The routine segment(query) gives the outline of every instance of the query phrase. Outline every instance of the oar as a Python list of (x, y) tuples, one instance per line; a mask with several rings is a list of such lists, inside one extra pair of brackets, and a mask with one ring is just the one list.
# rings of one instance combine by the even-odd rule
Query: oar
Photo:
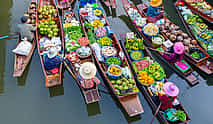
[(168, 54), (171, 54), (169, 53), (164, 51), (160, 51), (160, 50), (148, 47), (147, 48), (154, 51), (161, 52)]
[(12, 34), (3, 36), (0, 36), (0, 40), (3, 39), (8, 38), (12, 36), (18, 35), (18, 33), (16, 33)]
[(151, 120), (150, 124), (152, 124), (156, 116), (160, 109), (162, 103), (160, 103), (154, 115), (153, 116), (152, 120)]

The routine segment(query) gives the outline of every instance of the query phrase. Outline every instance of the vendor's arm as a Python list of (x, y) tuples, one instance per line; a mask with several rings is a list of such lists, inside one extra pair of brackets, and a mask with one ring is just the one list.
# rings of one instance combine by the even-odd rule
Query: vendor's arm
[(164, 53), (163, 55), (164, 56), (162, 57), (168, 61), (170, 61), (176, 59), (176, 54), (175, 53), (167, 54)]

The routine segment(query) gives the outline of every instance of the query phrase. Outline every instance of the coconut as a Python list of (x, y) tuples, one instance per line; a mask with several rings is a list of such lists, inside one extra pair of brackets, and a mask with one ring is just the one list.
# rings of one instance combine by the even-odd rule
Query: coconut
[(166, 27), (170, 27), (170, 24), (169, 23), (165, 23), (165, 24)]
[(191, 44), (196, 45), (197, 45), (197, 41), (195, 40), (191, 40)]
[(189, 36), (185, 33), (180, 34), (185, 38), (187, 38)]
[(183, 41), (183, 37), (184, 36), (181, 35), (177, 36), (177, 41)]
[(166, 36), (169, 37), (170, 37), (171, 33), (166, 33)]
[(190, 40), (186, 39), (183, 40), (184, 45), (188, 45), (187, 46), (190, 44)]
[(176, 25), (175, 26), (175, 30), (181, 29), (180, 28), (180, 27)]
[(175, 41), (176, 40), (176, 36), (172, 34), (173, 35), (169, 35), (171, 36), (169, 37), (171, 41)]

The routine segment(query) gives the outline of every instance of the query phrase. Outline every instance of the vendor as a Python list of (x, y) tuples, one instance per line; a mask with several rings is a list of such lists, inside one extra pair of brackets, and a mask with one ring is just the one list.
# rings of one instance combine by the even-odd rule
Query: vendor
[(58, 51), (55, 45), (53, 44), (47, 44), (49, 45), (45, 47), (47, 50), (47, 54), (44, 54), (44, 66), (46, 70), (48, 70), (53, 74), (55, 74), (59, 72), (59, 69), (58, 69), (60, 65), (63, 60), (64, 59), (60, 58), (61, 57), (57, 55), (58, 53)]
[(34, 32), (36, 31), (36, 27), (34, 27), (31, 23), (30, 25), (30, 20), (29, 16), (25, 14), (25, 15), (21, 17), (21, 20), (22, 24), (18, 24), (18, 26), (19, 32), (21, 36), (21, 39), (24, 39), (26, 37), (28, 41), (33, 41), (34, 37)]
[(163, 57), (165, 59), (171, 63), (175, 63), (181, 60), (182, 60), (184, 53), (184, 46), (182, 42), (176, 42), (172, 48), (171, 47), (171, 52), (172, 53), (168, 54), (161, 52), (160, 53)]
[(159, 100), (161, 101), (161, 105), (160, 109), (163, 110), (167, 110), (168, 108), (172, 108), (173, 104), (173, 102), (176, 98), (179, 92), (179, 91), (178, 87), (174, 84), (170, 82), (166, 82), (163, 86), (163, 90), (165, 93), (165, 95), (159, 95)]
[(163, 12), (160, 12), (161, 9), (160, 6), (162, 4), (162, 0), (151, 0), (150, 2), (150, 6), (148, 7), (147, 14), (148, 18), (150, 18), (150, 20), (154, 20), (152, 19), (158, 20), (163, 17)]

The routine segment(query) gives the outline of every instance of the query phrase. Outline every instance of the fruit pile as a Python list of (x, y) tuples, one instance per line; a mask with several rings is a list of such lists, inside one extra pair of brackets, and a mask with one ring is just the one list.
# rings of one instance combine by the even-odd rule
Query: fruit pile
[(98, 40), (97, 42), (102, 46), (110, 46), (112, 44), (112, 40), (108, 37), (105, 36), (99, 39)]
[(143, 40), (144, 39), (141, 39), (137, 38), (139, 39), (133, 38), (135, 39), (127, 39), (127, 42), (125, 43), (125, 47), (129, 53), (130, 52), (133, 50), (143, 50), (144, 49)]
[(117, 94), (121, 94), (121, 90), (135, 89), (135, 81), (132, 79), (121, 78), (121, 79), (116, 80), (112, 80), (111, 82), (113, 86), (116, 90)]
[(152, 84), (154, 82), (154, 78), (151, 77), (151, 75), (150, 77), (146, 71), (141, 71), (138, 75), (138, 79), (140, 82), (142, 84), (146, 86), (148, 86)]
[(106, 64), (108, 65), (115, 64), (116, 65), (120, 65), (121, 64), (121, 60), (117, 57), (109, 57), (108, 59), (107, 57)]
[(165, 77), (166, 77), (165, 71), (163, 69), (157, 62), (155, 62), (153, 63), (144, 69), (148, 74), (148, 75), (152, 77), (156, 80), (160, 80)]
[(45, 20), (43, 19), (53, 18), (57, 16), (57, 12), (54, 6), (50, 5), (45, 5), (41, 7), (41, 9), (40, 7), (38, 11), (39, 15), (39, 20)]
[(43, 22), (42, 20), (38, 26), (39, 30), (41, 35), (45, 35), (49, 37), (57, 37), (59, 33), (58, 34), (59, 30), (57, 24), (56, 25), (55, 21), (53, 21), (50, 19), (47, 20)]
[(144, 56), (142, 51), (134, 50), (136, 51), (132, 51), (130, 54), (131, 59), (135, 61), (141, 60), (143, 57)]

